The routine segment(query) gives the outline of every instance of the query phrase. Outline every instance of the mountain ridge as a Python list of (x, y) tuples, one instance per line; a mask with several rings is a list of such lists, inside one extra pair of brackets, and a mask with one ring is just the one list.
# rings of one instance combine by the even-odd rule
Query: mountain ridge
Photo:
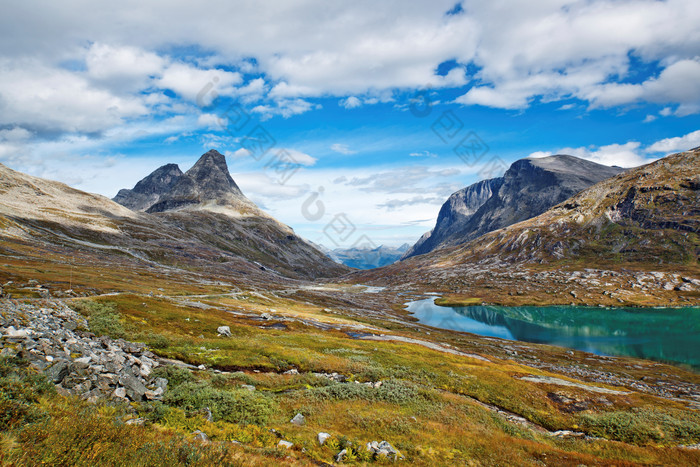
[(487, 233), (536, 216), (593, 184), (622, 172), (623, 168), (606, 166), (568, 155), (555, 155), (542, 158), (525, 158), (514, 162), (502, 177), (478, 182), (454, 193), (441, 208), (435, 228), (420, 239), (404, 257), (406, 258), (438, 249), (461, 244)]

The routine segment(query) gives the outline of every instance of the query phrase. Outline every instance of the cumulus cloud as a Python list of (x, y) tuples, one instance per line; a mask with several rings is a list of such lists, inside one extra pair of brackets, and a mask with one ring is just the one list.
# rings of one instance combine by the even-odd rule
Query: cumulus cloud
[(239, 72), (230, 72), (217, 69), (200, 69), (187, 64), (179, 63), (173, 63), (164, 70), (161, 77), (156, 82), (158, 87), (170, 90), (190, 101), (200, 106), (208, 106), (218, 95), (230, 95), (234, 94), (233, 86), (242, 83), (242, 78)]
[(641, 145), (639, 142), (632, 141), (622, 144), (613, 144), (597, 147), (593, 147), (561, 148), (554, 153), (546, 151), (540, 151), (530, 154), (530, 157), (536, 158), (549, 156), (553, 154), (564, 154), (571, 155), (605, 165), (629, 168), (639, 166), (651, 162), (653, 159), (648, 158), (641, 149)]
[(339, 102), (339, 105), (347, 109), (351, 109), (360, 107), (362, 106), (362, 102), (358, 98), (354, 96), (350, 96), (349, 98), (343, 99)]
[(306, 153), (294, 149), (286, 148), (281, 150), (290, 158), (292, 163), (294, 163), (309, 167), (315, 165), (317, 161), (317, 159)]
[(308, 101), (301, 99), (282, 99), (270, 104), (259, 105), (252, 108), (252, 112), (260, 114), (262, 120), (267, 120), (277, 115), (287, 118), (304, 113), (315, 108), (320, 108), (320, 104), (314, 104)]
[(668, 153), (685, 151), (696, 147), (700, 146), (700, 130), (698, 130), (679, 137), (666, 138), (655, 143), (650, 146), (646, 151), (653, 153)]
[(126, 118), (144, 116), (148, 111), (148, 107), (140, 96), (121, 96), (104, 89), (93, 86), (87, 78), (76, 73), (47, 66), (34, 59), (14, 61), (0, 59), (0, 100), (2, 107), (0, 114), (0, 125), (18, 126), (39, 131), (83, 132), (87, 133), (98, 132), (120, 124)]
[(125, 46), (121, 47), (100, 43), (93, 43), (85, 55), (85, 62), (89, 77), (96, 81), (122, 91), (136, 91), (148, 87), (150, 79), (161, 74), (167, 63), (166, 59), (152, 52), (145, 51), (137, 47)]

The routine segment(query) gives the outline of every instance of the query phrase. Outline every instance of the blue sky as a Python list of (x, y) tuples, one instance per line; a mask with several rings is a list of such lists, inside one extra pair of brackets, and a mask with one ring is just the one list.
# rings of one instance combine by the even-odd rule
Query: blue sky
[[(632, 167), (700, 144), (700, 5), (696, 0), (476, 1), (403, 1), (336, 3), (312, 0), (293, 2), (168, 2), (129, 2), (97, 7), (91, 1), (33, 2), (4, 6), (0, 30), (0, 162), (14, 169), (65, 182), (80, 189), (112, 197), (119, 188), (129, 187), (163, 163), (176, 162), (185, 171), (210, 147), (226, 154), (231, 172), (247, 196), (308, 239), (330, 247), (411, 243), (432, 227), (441, 205), (451, 192), (485, 177), (501, 175), (510, 163), (522, 157), (567, 153), (606, 164)], [(244, 147), (256, 148), (253, 130), (275, 141), (259, 159)]]

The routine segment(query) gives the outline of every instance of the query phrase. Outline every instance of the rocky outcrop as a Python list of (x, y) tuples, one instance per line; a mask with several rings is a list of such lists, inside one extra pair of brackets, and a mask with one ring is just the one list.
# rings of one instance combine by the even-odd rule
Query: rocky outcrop
[(169, 192), (177, 183), (182, 178), (183, 174), (177, 164), (167, 164), (159, 168), (136, 184), (133, 189), (122, 189), (118, 193), (112, 200), (135, 211), (144, 211), (153, 205), (159, 202), (160, 198)]
[(617, 167), (610, 167), (567, 155), (556, 155), (543, 158), (529, 158), (519, 160), (512, 164), (502, 178), (483, 181), (459, 191), (452, 195), (441, 209), (435, 229), (428, 235), (423, 237), (403, 258), (426, 253), (440, 248), (462, 244), (488, 233), (537, 216), (590, 186), (621, 173), (624, 169)]
[(230, 175), (224, 155), (215, 150), (211, 150), (200, 157), (196, 164), (177, 180), (170, 190), (162, 195), (157, 202), (145, 210), (151, 213), (168, 211), (195, 204), (199, 204), (209, 201), (217, 201), (231, 196), (248, 201)]
[(421, 237), (416, 244), (406, 251), (403, 258), (405, 258), (430, 252), (447, 242), (458, 232), (464, 229), (468, 221), (487, 200), (499, 189), (503, 182), (503, 178), (494, 178), (476, 183), (453, 193), (443, 205), (440, 210), (435, 228)]
[(179, 209), (186, 206), (224, 199), (231, 196), (249, 202), (230, 175), (224, 155), (212, 149), (200, 157), (193, 167), (183, 174), (176, 164), (168, 164), (161, 167), (137, 183), (133, 189), (122, 189), (112, 200), (133, 210), (151, 212), (162, 212)]
[(0, 355), (17, 355), (29, 361), (31, 366), (44, 373), (61, 394), (78, 396), (92, 402), (102, 399), (111, 399), (136, 401), (160, 399), (167, 387), (167, 379), (152, 377), (152, 370), (160, 365), (155, 356), (142, 345), (118, 339), (114, 340), (104, 336), (98, 337), (87, 331), (87, 320), (61, 302), (43, 302), (41, 306), (4, 300), (0, 304)]

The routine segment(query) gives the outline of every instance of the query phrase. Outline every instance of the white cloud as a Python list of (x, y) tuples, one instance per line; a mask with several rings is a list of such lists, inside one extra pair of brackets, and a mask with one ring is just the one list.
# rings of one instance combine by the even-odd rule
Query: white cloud
[(622, 144), (613, 144), (596, 147), (595, 146), (574, 148), (570, 147), (560, 148), (554, 152), (548, 151), (539, 151), (531, 153), (528, 157), (533, 158), (539, 158), (546, 157), (556, 154), (563, 154), (570, 155), (595, 162), (603, 165), (624, 167), (626, 168), (639, 166), (650, 162), (654, 160), (647, 157), (641, 149), (641, 143), (632, 141)]
[(571, 155), (605, 165), (629, 168), (638, 166), (652, 162), (659, 157), (653, 154), (663, 153), (667, 154), (684, 151), (700, 146), (700, 129), (682, 136), (663, 139), (645, 147), (638, 142), (632, 141), (620, 144), (611, 144), (598, 147), (594, 146), (573, 148), (569, 147), (561, 148), (554, 151), (537, 151), (530, 154), (528, 158), (539, 158), (546, 157), (556, 154), (564, 154)]
[(120, 96), (94, 86), (84, 77), (69, 71), (49, 67), (34, 60), (11, 61), (0, 59), (0, 125), (10, 125), (43, 131), (83, 132), (88, 133), (102, 131), (122, 123), (123, 119), (141, 116), (148, 113), (148, 107), (140, 96)]
[(307, 154), (297, 150), (293, 149), (286, 148), (281, 150), (285, 152), (291, 159), (293, 163), (301, 164), (301, 165), (309, 167), (315, 165), (317, 159)]
[(88, 75), (95, 81), (108, 85), (114, 89), (136, 91), (147, 87), (149, 79), (161, 74), (167, 63), (166, 59), (154, 53), (145, 51), (139, 48), (127, 46), (123, 47), (117, 47), (107, 44), (95, 43), (88, 49), (85, 59)]
[(356, 108), (362, 106), (362, 102), (358, 98), (354, 96), (350, 96), (350, 97), (340, 100), (339, 105), (347, 109), (351, 109)]
[(426, 150), (425, 151), (419, 152), (414, 152), (409, 154), (410, 157), (422, 157), (433, 158), (437, 157), (437, 155)]
[(655, 143), (650, 146), (646, 151), (653, 153), (664, 153), (681, 152), (700, 146), (700, 130), (698, 130), (679, 137), (666, 138)]
[(347, 144), (337, 143), (335, 143), (331, 145), (330, 149), (335, 152), (342, 154), (347, 155), (355, 154), (358, 151), (351, 150)]
[(226, 156), (235, 159), (240, 159), (245, 158), (251, 155), (252, 153), (248, 150), (244, 148), (239, 148), (239, 149), (233, 152), (227, 151), (225, 153)]
[(600, 86), (587, 93), (585, 97), (592, 102), (593, 107), (609, 107), (641, 101), (659, 103), (674, 102), (684, 104), (685, 113), (695, 113), (690, 109), (700, 102), (700, 61), (696, 59), (689, 59), (675, 62), (664, 69), (658, 77), (651, 78), (640, 84), (623, 84), (611, 83)]
[(221, 120), (219, 116), (214, 114), (204, 113), (199, 115), (197, 122), (198, 126), (207, 128), (212, 129), (221, 129)]
[(161, 77), (156, 81), (156, 85), (163, 89), (169, 89), (186, 99), (202, 107), (209, 105), (218, 96), (235, 94), (233, 86), (242, 83), (242, 78), (239, 72), (230, 72), (217, 69), (201, 69), (182, 63), (173, 63), (164, 70)]
[(284, 118), (288, 118), (292, 116), (301, 114), (314, 109), (320, 108), (320, 105), (309, 102), (302, 99), (283, 99), (275, 101), (274, 105), (267, 105), (269, 104), (255, 106), (251, 111), (261, 115), (262, 120), (266, 120), (276, 115), (280, 115)]
[(0, 130), (0, 141), (13, 142), (19, 142), (27, 140), (32, 136), (32, 132), (20, 127), (12, 127), (14, 128)]

